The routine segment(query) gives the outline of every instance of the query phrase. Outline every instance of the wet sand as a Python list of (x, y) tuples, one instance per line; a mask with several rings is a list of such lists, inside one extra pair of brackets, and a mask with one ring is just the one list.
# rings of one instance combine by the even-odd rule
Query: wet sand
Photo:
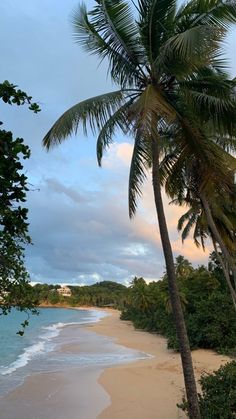
[(109, 397), (102, 387), (97, 385), (97, 381), (101, 373), (101, 369), (96, 371), (92, 370), (70, 369), (68, 372), (35, 374), (26, 379), (24, 384), (20, 386), (3, 398), (0, 402), (0, 419), (94, 419), (104, 408), (109, 402)]
[[(113, 338), (114, 342), (123, 346), (150, 354), (152, 357), (147, 359), (110, 367), (102, 368), (98, 366), (84, 369), (78, 368), (71, 368), (62, 372), (34, 374), (27, 378), (24, 383), (6, 396), (0, 399), (0, 419), (144, 419), (166, 419), (185, 418), (184, 414), (175, 405), (180, 402), (184, 391), (182, 372), (179, 355), (166, 348), (166, 341), (163, 337), (134, 329), (131, 323), (119, 319), (120, 312), (113, 310), (107, 310), (109, 315), (98, 322), (87, 326), (86, 330), (102, 335)], [(228, 357), (218, 355), (211, 351), (199, 350), (193, 352), (194, 366), (197, 378), (205, 371), (210, 372), (229, 361)], [(70, 354), (81, 352), (81, 344), (72, 344), (63, 345), (59, 350)], [(98, 352), (102, 350), (102, 346), (91, 348), (91, 343), (85, 341), (82, 348), (82, 352), (94, 350)], [(70, 329), (66, 328), (66, 333), (78, 333), (76, 326)]]
[[(99, 378), (99, 382), (109, 394), (111, 398), (111, 404), (97, 417), (100, 419), (167, 419), (184, 418), (186, 417), (182, 411), (175, 405), (180, 402), (184, 393), (184, 386), (180, 358), (179, 354), (167, 349), (166, 344), (166, 339), (160, 336), (141, 331), (135, 330), (130, 322), (119, 320), (119, 312), (113, 310), (111, 316), (105, 318), (100, 322), (89, 327), (97, 333), (116, 338), (115, 342), (130, 348), (137, 349), (153, 355), (153, 358), (125, 365), (107, 368)], [(203, 372), (210, 372), (217, 369), (223, 364), (231, 360), (228, 357), (216, 354), (215, 352), (208, 350), (197, 350), (192, 352), (196, 376), (198, 379)]]
[[(0, 419), (95, 419), (102, 410), (109, 404), (110, 400), (109, 396), (102, 386), (98, 384), (98, 380), (103, 370), (102, 366), (93, 364), (89, 365), (88, 361), (76, 362), (76, 356), (84, 358), (84, 354), (88, 354), (88, 358), (104, 352), (107, 342), (105, 338), (94, 333), (88, 332), (82, 325), (71, 325), (65, 327), (56, 338), (56, 345), (53, 351), (48, 352), (41, 358), (40, 362), (44, 364), (34, 368), (31, 373), (30, 364), (27, 366), (29, 375), (22, 384), (17, 387), (4, 396), (0, 398)], [(65, 364), (58, 364), (57, 360), (64, 359), (65, 356)], [(67, 361), (71, 356), (75, 361), (70, 365)], [(112, 352), (114, 348), (109, 346), (109, 350)], [(49, 372), (48, 366), (55, 372)], [(34, 372), (37, 367), (40, 372)], [(56, 359), (52, 363), (50, 359)]]

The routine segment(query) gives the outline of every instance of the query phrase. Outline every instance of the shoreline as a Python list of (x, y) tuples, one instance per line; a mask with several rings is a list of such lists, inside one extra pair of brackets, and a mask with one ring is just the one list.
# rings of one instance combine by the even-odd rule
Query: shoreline
[[(167, 349), (167, 340), (163, 336), (135, 329), (130, 321), (120, 321), (120, 313), (117, 309), (91, 306), (69, 307), (64, 306), (64, 308), (73, 308), (79, 310), (90, 310), (107, 312), (108, 316), (101, 318), (99, 322), (87, 325), (86, 329), (113, 339), (114, 343), (132, 349), (150, 354), (152, 358), (105, 368), (99, 377), (98, 382), (110, 397), (110, 404), (99, 415), (97, 419), (174, 419), (183, 419), (188, 417), (177, 407), (177, 403), (181, 403), (184, 393), (184, 383), (180, 355), (172, 350)], [(203, 373), (212, 372), (231, 360), (231, 358), (206, 349), (200, 349), (192, 351), (195, 374), (199, 392), (200, 388), (198, 381)]]
[[(179, 354), (167, 348), (166, 339), (162, 336), (135, 329), (130, 321), (120, 321), (120, 312), (116, 309), (88, 306), (73, 307), (69, 306), (57, 307), (47, 305), (41, 308), (58, 308), (95, 311), (106, 313), (96, 322), (69, 326), (64, 329), (64, 338), (69, 337), (68, 344), (61, 344), (56, 351), (59, 354), (75, 354), (83, 356), (92, 352), (105, 355), (109, 353), (115, 363), (116, 354), (125, 353), (125, 348), (140, 352), (140, 359), (124, 361), (110, 366), (97, 364), (86, 369), (76, 364), (74, 368), (34, 373), (27, 377), (22, 384), (2, 398), (0, 407), (5, 419), (44, 419), (48, 417), (52, 419), (79, 419), (153, 419), (183, 419), (187, 417), (176, 405), (181, 402), (184, 391), (184, 386), (180, 358)], [(197, 380), (203, 372), (210, 372), (219, 368), (219, 366), (228, 362), (230, 358), (208, 350), (197, 350), (192, 352)], [(151, 356), (145, 359), (141, 358), (141, 353)], [(111, 347), (115, 344), (123, 348)]]
[[(111, 399), (110, 405), (101, 412), (97, 419), (179, 419), (186, 418), (186, 414), (177, 408), (177, 403), (181, 403), (184, 392), (184, 385), (180, 355), (172, 350), (167, 349), (166, 339), (162, 336), (139, 330), (135, 330), (131, 322), (120, 320), (120, 313), (116, 310), (110, 310), (111, 315), (103, 318), (97, 323), (89, 325), (87, 329), (106, 336), (113, 338), (115, 343), (130, 348), (150, 354), (152, 358), (137, 361), (130, 363), (106, 368), (102, 373), (98, 381), (109, 395)], [(229, 357), (215, 353), (214, 351), (202, 349), (192, 351), (192, 354), (196, 378), (198, 381), (202, 373), (207, 372), (212, 372), (231, 360)]]
[[(81, 317), (82, 323), (69, 323), (62, 327), (60, 334), (53, 337), (54, 349), (45, 353), (41, 361), (45, 367), (37, 367), (37, 359), (31, 363), (26, 371), (22, 370), (22, 381), (0, 397), (0, 409), (4, 419), (43, 419), (47, 417), (51, 419), (79, 419), (95, 419), (110, 403), (110, 396), (99, 382), (99, 378), (108, 365), (117, 364), (123, 362), (129, 362), (133, 359), (137, 359), (138, 355), (124, 347), (120, 348), (113, 342), (115, 340), (86, 329), (95, 324), (98, 319), (110, 314), (110, 310), (103, 310), (99, 308), (87, 307), (72, 307), (77, 311), (90, 311), (89, 316), (85, 312)], [(12, 383), (21, 371), (17, 368), (16, 376), (8, 375)], [(66, 358), (71, 359), (67, 365)], [(58, 322), (62, 321), (59, 314)], [(70, 310), (71, 307), (62, 307)]]
[[(6, 376), (6, 386), (5, 377), (1, 377), (2, 381), (0, 400), (1, 417), (5, 419), (43, 419), (47, 418), (54, 419), (78, 419), (78, 411), (82, 419), (95, 419), (98, 415), (109, 403), (109, 396), (98, 382), (100, 376), (103, 369), (102, 363), (94, 363), (93, 356), (99, 360), (106, 351), (106, 346), (113, 355), (113, 348), (105, 338), (97, 334), (88, 332), (85, 326), (96, 322), (101, 313), (91, 309), (88, 317), (86, 312), (80, 316), (75, 314), (74, 319), (78, 318), (78, 323), (59, 323), (68, 319), (61, 314), (52, 325), (52, 331), (58, 325), (60, 332), (48, 340), (46, 335), (45, 342), (49, 341), (49, 347), (44, 350), (42, 357), (37, 360), (37, 355), (24, 365), (18, 367)], [(34, 348), (34, 342), (25, 346), (24, 351), (20, 356)], [(7, 383), (12, 383), (12, 387), (7, 388)], [(41, 334), (36, 341), (41, 342)], [(91, 404), (91, 397), (94, 402)]]

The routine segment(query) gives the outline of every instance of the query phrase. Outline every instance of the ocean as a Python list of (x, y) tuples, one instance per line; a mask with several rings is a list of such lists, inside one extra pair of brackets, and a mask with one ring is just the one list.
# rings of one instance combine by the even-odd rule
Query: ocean
[(30, 316), (29, 325), (25, 330), (24, 336), (18, 336), (17, 331), (21, 329), (20, 324), (26, 319), (26, 315), (16, 310), (12, 310), (10, 314), (6, 316), (0, 316), (0, 396), (3, 396), (24, 382), (25, 378), (33, 374), (48, 372), (68, 371), (68, 369), (79, 368), (83, 369), (96, 367), (102, 368), (112, 365), (129, 362), (148, 357), (148, 355), (116, 344), (112, 339), (101, 336), (83, 327), (97, 321), (108, 314), (102, 311), (92, 310), (82, 310), (58, 308), (40, 308), (38, 316)]

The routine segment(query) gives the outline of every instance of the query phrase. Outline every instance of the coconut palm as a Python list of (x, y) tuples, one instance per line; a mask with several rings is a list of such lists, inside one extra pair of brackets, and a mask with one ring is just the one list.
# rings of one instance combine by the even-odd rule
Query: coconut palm
[[(191, 229), (193, 228), (193, 235), (194, 241), (197, 246), (202, 245), (203, 249), (205, 248), (205, 239), (210, 236), (214, 249), (223, 271), (223, 273), (230, 291), (231, 297), (236, 310), (236, 289), (232, 282), (230, 275), (230, 263), (233, 258), (232, 251), (235, 255), (235, 250), (236, 243), (232, 233), (235, 228), (235, 219), (235, 214), (233, 213), (230, 220), (227, 216), (219, 207), (216, 203), (213, 203), (210, 210), (214, 224), (214, 230), (212, 230), (208, 223), (203, 206), (199, 199), (198, 202), (194, 202), (188, 201), (190, 208), (178, 221), (178, 230), (182, 232), (182, 240), (184, 241), (186, 237), (190, 234)], [(224, 252), (223, 252), (214, 233), (216, 229), (224, 245)], [(229, 254), (230, 256), (230, 262), (229, 259)]]
[(137, 309), (141, 311), (141, 312), (145, 312), (149, 307), (151, 302), (151, 295), (149, 291), (148, 287), (144, 279), (135, 277), (132, 281), (131, 284), (131, 291), (132, 303), (135, 307)]
[(184, 375), (190, 418), (196, 419), (200, 417), (191, 356), (175, 275), (175, 269), (162, 201), (159, 162), (162, 145), (160, 139), (162, 129), (173, 126), (179, 130), (178, 145), (182, 152), (183, 160), (195, 154), (207, 164), (215, 160), (214, 171), (223, 175), (217, 153), (212, 152), (213, 143), (202, 129), (203, 122), (210, 120), (218, 132), (227, 136), (231, 135), (234, 127), (232, 122), (235, 116), (235, 103), (231, 96), (232, 86), (223, 69), (223, 63), (220, 57), (221, 46), (230, 24), (236, 20), (236, 8), (234, 0), (223, 4), (220, 0), (193, 0), (177, 9), (176, 0), (137, 0), (134, 19), (129, 2), (122, 0), (96, 0), (96, 6), (88, 13), (83, 3), (75, 13), (73, 19), (75, 40), (89, 52), (108, 62), (108, 71), (114, 83), (119, 86), (118, 90), (80, 102), (64, 113), (53, 126), (44, 139), (44, 146), (49, 149), (77, 131), (79, 124), (83, 127), (86, 134), (89, 127), (94, 133), (98, 132), (97, 149), (99, 166), (104, 152), (114, 139), (115, 132), (119, 129), (125, 134), (131, 134), (134, 140), (134, 147), (130, 170), (129, 189), (129, 211), (131, 218), (136, 213), (137, 203), (148, 168), (152, 168), (153, 187), (160, 232), (166, 264), (171, 302), (179, 343)]
[[(198, 163), (189, 161), (185, 163), (177, 174), (174, 154), (174, 150), (171, 155), (166, 155), (162, 162), (161, 169), (163, 179), (169, 175), (165, 185), (167, 194), (173, 199), (172, 203), (178, 204), (189, 208), (186, 213), (181, 216), (178, 222), (177, 230), (182, 231), (183, 242), (193, 229), (193, 236), (196, 247), (201, 245), (205, 250), (205, 238), (210, 237), (212, 241), (216, 254), (220, 262), (227, 283), (230, 291), (233, 303), (236, 309), (236, 289), (231, 282), (228, 266), (231, 268), (234, 279), (234, 284), (236, 284), (236, 268), (233, 257), (236, 251), (235, 228), (236, 230), (235, 205), (235, 186), (233, 180), (233, 175), (235, 168), (235, 159), (223, 152), (221, 157), (225, 156), (227, 163), (224, 180), (219, 185), (219, 180), (215, 175), (212, 179), (211, 172), (211, 167), (205, 168), (208, 173), (208, 176), (203, 169), (203, 173), (200, 161)], [(219, 246), (224, 258), (222, 258), (217, 246)], [(177, 171), (181, 168), (177, 167)], [(232, 169), (229, 168), (232, 164)]]
[(192, 271), (193, 273), (193, 268), (191, 263), (181, 255), (180, 255), (176, 257), (175, 270), (177, 279), (178, 278), (186, 278)]

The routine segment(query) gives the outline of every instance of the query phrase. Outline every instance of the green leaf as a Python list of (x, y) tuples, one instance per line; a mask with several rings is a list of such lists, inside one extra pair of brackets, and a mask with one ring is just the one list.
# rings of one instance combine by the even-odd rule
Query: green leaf
[(100, 131), (97, 141), (97, 158), (99, 166), (101, 166), (102, 159), (104, 152), (110, 145), (113, 141), (113, 137), (115, 133), (116, 129), (120, 129), (124, 134), (127, 134), (129, 130), (128, 112), (131, 104), (133, 103), (133, 99), (131, 99), (117, 110), (109, 119), (103, 126)]
[(121, 90), (109, 93), (88, 99), (77, 104), (68, 110), (59, 118), (46, 135), (43, 140), (43, 145), (48, 149), (53, 146), (62, 142), (66, 138), (74, 133), (76, 135), (79, 125), (81, 125), (84, 131), (85, 135), (87, 135), (87, 130), (89, 126), (93, 133), (97, 130), (100, 131), (102, 127), (113, 114), (123, 104), (124, 100), (123, 92)]
[(108, 58), (109, 62), (108, 74), (109, 72), (113, 80), (123, 86), (127, 84), (130, 85), (140, 78), (138, 68), (140, 64), (142, 53), (140, 50), (140, 44), (138, 40), (138, 30), (137, 26), (134, 22), (131, 11), (127, 3), (119, 0), (115, 2), (108, 0), (99, 0), (93, 10), (88, 13), (84, 4), (81, 5), (78, 10), (74, 12), (72, 19), (74, 30), (74, 36), (77, 42), (82, 45), (85, 50), (98, 55), (101, 59)]
[(135, 215), (137, 207), (137, 200), (138, 196), (141, 196), (142, 192), (141, 188), (146, 178), (146, 172), (150, 166), (151, 156), (151, 138), (147, 135), (146, 137), (141, 130), (138, 130), (136, 135), (133, 152), (130, 169), (129, 182), (129, 215), (131, 219)]
[(169, 34), (173, 31), (174, 23), (174, 18), (176, 6), (176, 0), (138, 0), (139, 9), (140, 13), (139, 24), (141, 39), (146, 51), (148, 63), (152, 67), (154, 62), (157, 58), (161, 48), (163, 44), (168, 38)]

